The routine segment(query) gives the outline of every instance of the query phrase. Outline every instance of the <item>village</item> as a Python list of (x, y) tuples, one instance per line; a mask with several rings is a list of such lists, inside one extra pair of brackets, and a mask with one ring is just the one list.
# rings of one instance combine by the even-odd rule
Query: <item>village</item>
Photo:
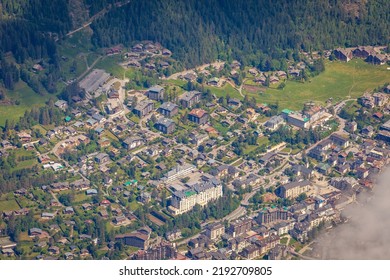
[[(359, 203), (360, 193), (371, 193), (378, 176), (390, 162), (390, 86), (386, 84), (372, 92), (362, 92), (362, 97), (335, 102), (330, 98), (325, 105), (307, 101), (300, 110), (281, 108), (276, 104), (260, 103), (242, 94), (241, 87), (235, 85), (241, 65), (236, 59), (230, 66), (228, 76), (216, 75), (225, 66), (222, 62), (165, 76), (162, 80), (174, 78), (186, 83), (180, 91), (160, 84), (153, 84), (144, 89), (126, 89), (127, 78), (120, 79), (101, 69), (94, 69), (78, 83), (82, 94), (75, 94), (68, 100), (59, 99), (54, 104), (64, 117), (60, 125), (42, 128), (39, 135), (31, 129), (15, 132), (1, 142), (0, 157), (6, 159), (17, 154), (35, 162), (38, 175), (52, 174), (52, 183), (35, 186), (26, 184), (24, 188), (2, 195), (0, 202), (0, 259), (192, 259), (196, 260), (281, 259), (318, 259), (310, 247), (319, 233), (347, 222), (342, 210), (350, 204)], [(121, 54), (125, 58), (120, 67), (154, 70), (168, 68), (172, 53), (161, 45), (148, 42), (136, 44), (126, 51), (119, 47), (109, 48), (105, 55)], [(244, 69), (254, 86), (284, 83), (286, 79), (299, 79), (307, 66), (304, 62), (288, 66), (288, 71), (271, 71), (264, 73), (254, 68)], [(372, 46), (330, 51), (325, 56), (348, 62), (353, 56), (379, 66), (387, 61), (388, 57)], [(241, 97), (218, 97), (209, 90), (202, 90), (202, 85), (219, 88), (226, 84), (234, 84)], [(11, 205), (5, 211), (1, 205)]]

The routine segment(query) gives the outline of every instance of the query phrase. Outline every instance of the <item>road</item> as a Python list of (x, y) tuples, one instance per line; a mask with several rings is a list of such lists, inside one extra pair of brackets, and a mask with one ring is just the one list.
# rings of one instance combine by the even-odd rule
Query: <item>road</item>
[(82, 30), (92, 24), (93, 21), (102, 16), (111, 10), (114, 6), (116, 7), (120, 7), (125, 5), (131, 2), (131, 0), (128, 0), (121, 3), (117, 3), (114, 5), (109, 5), (99, 12), (91, 17), (88, 21), (83, 24), (82, 25), (82, 26), (75, 29), (65, 34), (65, 37), (68, 37)]
[(224, 65), (225, 62), (219, 61), (217, 61), (212, 63), (206, 64), (204, 64), (195, 68), (184, 70), (184, 71), (173, 74), (170, 76), (166, 78), (162, 78), (168, 80), (175, 80), (179, 79), (179, 76), (183, 76), (188, 73), (191, 72), (198, 71), (202, 71), (206, 68), (210, 66), (212, 66), (215, 68), (219, 68)]

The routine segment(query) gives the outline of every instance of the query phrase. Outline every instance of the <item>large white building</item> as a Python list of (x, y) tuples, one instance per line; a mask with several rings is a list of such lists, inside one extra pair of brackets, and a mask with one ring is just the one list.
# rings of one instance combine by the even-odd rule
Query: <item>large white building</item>
[(171, 203), (169, 209), (174, 215), (178, 215), (186, 212), (191, 210), (196, 204), (203, 206), (207, 205), (211, 201), (223, 196), (221, 195), (223, 194), (221, 182), (217, 179), (213, 177), (210, 180), (192, 185), (191, 187), (186, 190), (177, 191), (172, 194)]

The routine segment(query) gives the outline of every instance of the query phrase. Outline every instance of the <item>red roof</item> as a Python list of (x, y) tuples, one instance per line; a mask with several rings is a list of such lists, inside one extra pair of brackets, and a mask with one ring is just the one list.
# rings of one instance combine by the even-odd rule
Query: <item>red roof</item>
[(106, 200), (101, 201), (100, 205), (101, 204), (104, 204), (109, 205), (110, 203), (110, 201), (109, 201), (105, 199)]
[(208, 113), (204, 110), (202, 109), (194, 109), (188, 114), (195, 116), (199, 118), (203, 117), (206, 114)]
[(382, 119), (383, 118), (383, 114), (379, 112), (377, 112), (373, 114), (373, 116), (379, 119)]

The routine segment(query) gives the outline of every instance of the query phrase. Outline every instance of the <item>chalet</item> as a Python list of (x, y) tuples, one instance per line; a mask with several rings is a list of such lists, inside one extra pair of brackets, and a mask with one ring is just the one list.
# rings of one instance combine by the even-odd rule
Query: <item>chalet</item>
[(66, 207), (63, 211), (64, 214), (74, 214), (74, 210), (73, 207), (67, 206), (69, 207)]
[(89, 203), (86, 203), (82, 204), (82, 206), (83, 210), (88, 211), (88, 210), (92, 210), (92, 205)]
[(339, 48), (333, 51), (333, 52), (336, 58), (342, 61), (348, 62), (349, 61), (353, 58), (353, 54), (351, 50)]
[(156, 85), (148, 89), (147, 94), (148, 98), (153, 99), (151, 100), (156, 100), (158, 101), (163, 100), (164, 94), (164, 88), (160, 86)]
[(98, 153), (95, 157), (95, 161), (100, 164), (102, 164), (107, 163), (110, 159), (108, 155), (109, 154), (103, 153)]
[(165, 102), (158, 108), (158, 112), (163, 115), (167, 117), (172, 117), (178, 114), (178, 106), (175, 104), (171, 102)]
[(39, 228), (32, 228), (30, 229), (29, 230), (29, 236), (39, 236), (41, 235), (43, 231)]
[(378, 54), (371, 54), (366, 58), (366, 62), (373, 64), (380, 65), (381, 65), (385, 64), (387, 60), (387, 56), (382, 54), (376, 53)]
[(109, 216), (107, 210), (101, 210), (100, 212), (99, 210), (99, 215), (103, 218), (108, 218)]
[(373, 47), (369, 46), (367, 47), (363, 46), (359, 46), (352, 52), (354, 57), (363, 58), (361, 59), (366, 59), (369, 55), (374, 54), (375, 54), (375, 51)]
[(174, 131), (176, 126), (174, 121), (170, 120), (172, 119), (165, 118), (161, 118), (155, 123), (154, 127), (158, 130), (164, 133), (165, 134), (170, 134)]
[(193, 72), (189, 72), (185, 74), (183, 78), (187, 81), (189, 82), (193, 82), (197, 79), (197, 75)]
[(119, 216), (118, 216), (114, 218), (114, 223), (117, 225), (122, 225), (124, 224), (129, 220), (123, 215)]
[(90, 182), (88, 180), (84, 179), (80, 179), (78, 180), (77, 180), (72, 183), (71, 184), (72, 187), (77, 190), (87, 190), (90, 186)]
[(162, 51), (162, 55), (167, 56), (171, 56), (172, 54), (172, 52), (171, 51), (167, 49), (163, 49)]
[(193, 122), (200, 125), (204, 124), (208, 121), (208, 117), (209, 117), (208, 113), (202, 109), (192, 109), (188, 115), (188, 119)]
[(37, 63), (38, 64), (34, 64), (32, 68), (33, 71), (36, 72), (40, 72), (44, 70), (43, 66)]
[(55, 246), (52, 246), (48, 248), (48, 252), (53, 255), (57, 255), (61, 252), (60, 251), (59, 247)]
[(180, 103), (183, 108), (190, 108), (194, 106), (196, 104), (200, 102), (202, 93), (198, 91), (192, 91), (188, 92), (188, 91), (182, 94), (179, 100)]
[(220, 87), (221, 85), (221, 80), (219, 78), (215, 77), (214, 77), (210, 79), (209, 79), (207, 83), (207, 84), (211, 86)]
[(55, 214), (53, 213), (44, 212), (41, 214), (41, 218), (44, 219), (53, 219), (55, 216)]
[(111, 203), (109, 203), (111, 202), (106, 199), (105, 199), (100, 202), (100, 206), (104, 206), (105, 207), (110, 206)]
[(139, 137), (134, 136), (132, 137), (127, 137), (123, 142), (123, 146), (128, 150), (134, 149), (144, 144), (144, 140), (143, 139)]
[(59, 100), (55, 102), (54, 105), (60, 109), (62, 110), (66, 110), (68, 106), (68, 105), (67, 101), (61, 100)]
[(236, 107), (240, 107), (242, 104), (240, 100), (236, 98), (230, 98), (228, 101), (228, 105), (231, 106)]
[(96, 113), (97, 114), (93, 114), (92, 117), (92, 118), (98, 122), (99, 124), (100, 122), (100, 124), (105, 122), (106, 120), (106, 118), (100, 114)]
[(154, 110), (154, 103), (150, 100), (144, 100), (140, 102), (139, 102), (132, 111), (136, 115), (140, 118), (144, 117), (145, 116)]
[(70, 185), (69, 186), (69, 182), (60, 182), (56, 183), (52, 183), (51, 185), (51, 189), (54, 191), (60, 191), (69, 189)]
[(26, 142), (30, 142), (32, 137), (31, 136), (31, 135), (25, 132), (20, 132), (19, 134), (18, 132), (18, 137), (20, 141), (26, 143)]

